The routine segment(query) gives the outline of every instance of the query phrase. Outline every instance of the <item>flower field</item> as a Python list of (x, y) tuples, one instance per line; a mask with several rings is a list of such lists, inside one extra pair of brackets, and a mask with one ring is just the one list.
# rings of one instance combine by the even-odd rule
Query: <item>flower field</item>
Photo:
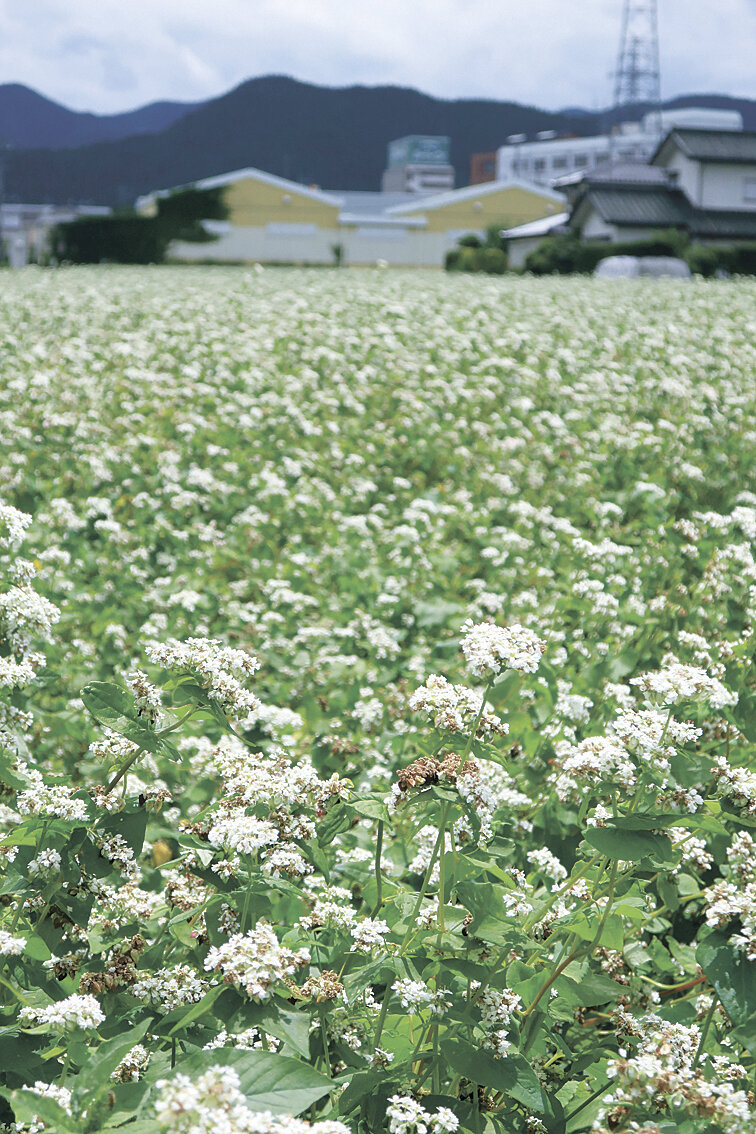
[(751, 1134), (756, 1126), (756, 711), (756, 284), (469, 278), (418, 273), (102, 268), (4, 273), (0, 302), (0, 1122), (6, 1130), (66, 1134), (122, 1129), (132, 1134), (636, 1134)]

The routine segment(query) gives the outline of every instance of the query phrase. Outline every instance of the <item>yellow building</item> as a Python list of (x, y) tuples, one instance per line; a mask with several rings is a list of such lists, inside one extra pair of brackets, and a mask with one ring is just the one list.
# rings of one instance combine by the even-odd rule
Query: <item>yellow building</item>
[(495, 181), (446, 192), (393, 207), (389, 211), (392, 216), (407, 218), (425, 218), (425, 231), (430, 233), (484, 231), (493, 224), (506, 228), (560, 213), (564, 207), (564, 196), (546, 188), (518, 181)]
[[(251, 168), (197, 181), (197, 190), (222, 188), (228, 215), (226, 221), (208, 220), (202, 224), (216, 239), (210, 243), (172, 242), (169, 252), (171, 258), (186, 261), (304, 263), (322, 264), (336, 262), (358, 265), (383, 263), (400, 266), (442, 266), (445, 255), (464, 234), (474, 233), (482, 237), (491, 225), (505, 228), (561, 212), (564, 198), (548, 189), (516, 182), (493, 182), (452, 191), (425, 195), (406, 193), (324, 192)], [(174, 190), (163, 190), (138, 199), (137, 210), (146, 216), (156, 213), (158, 198)]]

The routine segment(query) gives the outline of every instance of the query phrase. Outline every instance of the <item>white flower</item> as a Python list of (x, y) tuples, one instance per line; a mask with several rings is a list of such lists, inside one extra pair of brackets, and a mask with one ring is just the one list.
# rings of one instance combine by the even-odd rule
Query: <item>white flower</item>
[(534, 632), (518, 624), (502, 627), (487, 622), (474, 624), (469, 620), (463, 624), (461, 647), (469, 668), (474, 675), (490, 678), (505, 669), (512, 669), (529, 673), (536, 672), (542, 656), (545, 644)]
[(84, 1029), (94, 1029), (106, 1019), (96, 998), (89, 994), (74, 994), (65, 999), (54, 1003), (42, 1009), (27, 1007), (22, 1008), (19, 1014), (19, 1021), (22, 1026), (36, 1026), (49, 1025), (55, 1029), (66, 1030), (76, 1027)]
[(265, 1000), (271, 997), (275, 985), (281, 981), (292, 976), (298, 967), (309, 963), (310, 955), (308, 949), (301, 949), (295, 952), (280, 943), (270, 925), (260, 920), (246, 935), (235, 934), (220, 946), (211, 948), (205, 960), (204, 966), (207, 971), (219, 971), (227, 983), (238, 984), (252, 999)]
[(189, 673), (197, 676), (210, 697), (217, 701), (223, 709), (237, 716), (243, 716), (255, 711), (259, 703), (256, 697), (242, 686), (240, 678), (252, 675), (259, 667), (259, 660), (244, 651), (225, 646), (215, 639), (199, 638), (190, 638), (183, 642), (173, 639), (163, 643), (150, 643), (146, 650), (149, 660), (167, 670), (181, 674)]
[(26, 946), (26, 939), (22, 937), (15, 937), (10, 933), (4, 929), (0, 929), (0, 955), (10, 956), (19, 955), (23, 953)]

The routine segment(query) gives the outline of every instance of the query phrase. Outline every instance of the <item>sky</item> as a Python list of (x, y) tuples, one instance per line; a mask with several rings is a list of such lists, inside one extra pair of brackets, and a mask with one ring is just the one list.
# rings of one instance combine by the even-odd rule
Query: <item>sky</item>
[[(329, 86), (397, 84), (447, 98), (482, 97), (516, 101), (552, 109), (569, 106), (602, 107), (611, 103), (612, 77), (619, 41), (622, 0), (70, 0), (0, 0), (0, 82), (21, 82), (74, 109), (114, 114), (156, 100), (200, 101), (223, 93), (246, 79), (274, 72)], [(658, 0), (662, 96), (706, 91), (756, 98), (756, 0)]]

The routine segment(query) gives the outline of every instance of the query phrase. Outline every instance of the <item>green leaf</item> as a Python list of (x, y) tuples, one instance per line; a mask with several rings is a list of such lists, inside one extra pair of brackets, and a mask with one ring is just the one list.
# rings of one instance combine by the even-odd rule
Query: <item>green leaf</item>
[(590, 828), (584, 834), (584, 839), (599, 852), (611, 859), (637, 862), (646, 857), (653, 856), (657, 859), (668, 859), (672, 847), (669, 839), (663, 835), (654, 834), (648, 831), (620, 830), (610, 826)]
[(68, 1115), (59, 1104), (51, 1098), (39, 1095), (30, 1090), (22, 1089), (7, 1092), (0, 1090), (11, 1103), (16, 1121), (30, 1127), (37, 1120), (43, 1121), (45, 1128), (56, 1134), (75, 1134), (75, 1119)]
[(733, 721), (749, 742), (756, 743), (756, 694), (751, 693), (747, 694), (741, 694), (737, 704), (732, 712)]
[(471, 1081), (501, 1092), (529, 1109), (542, 1113), (547, 1107), (547, 1101), (538, 1079), (530, 1064), (520, 1055), (511, 1055), (499, 1060), (485, 1049), (457, 1040), (444, 1043), (444, 1051), (453, 1070)]
[(99, 1087), (110, 1084), (110, 1075), (134, 1046), (141, 1042), (151, 1022), (148, 1018), (134, 1027), (102, 1043), (80, 1070), (80, 1085), (77, 1092), (87, 1097)]
[(593, 1007), (605, 1004), (611, 1004), (615, 1002), (622, 988), (619, 984), (603, 974), (589, 972), (584, 976), (574, 980), (564, 975), (559, 978), (555, 985), (560, 995), (565, 997), (570, 1003), (576, 1006)]
[(137, 715), (133, 695), (120, 686), (109, 682), (91, 682), (82, 691), (81, 696), (86, 707), (97, 722), (125, 737), (151, 753), (158, 753), (161, 749), (161, 739), (155, 731), (147, 726), (143, 719)]
[(268, 1111), (277, 1115), (299, 1115), (311, 1105), (329, 1093), (336, 1085), (333, 1081), (299, 1060), (269, 1052), (232, 1049), (225, 1048), (202, 1052), (182, 1063), (180, 1070), (194, 1078), (212, 1066), (220, 1064), (233, 1067), (240, 1078), (240, 1087), (246, 1098), (247, 1105), (253, 1112)]
[(369, 798), (353, 801), (351, 805), (354, 811), (361, 816), (386, 822), (390, 820), (390, 814), (386, 805), (381, 799)]
[(740, 1025), (756, 1013), (756, 963), (747, 960), (745, 954), (736, 948), (724, 934), (715, 932), (699, 943), (695, 957), (715, 990), (726, 1013), (736, 1025)]

